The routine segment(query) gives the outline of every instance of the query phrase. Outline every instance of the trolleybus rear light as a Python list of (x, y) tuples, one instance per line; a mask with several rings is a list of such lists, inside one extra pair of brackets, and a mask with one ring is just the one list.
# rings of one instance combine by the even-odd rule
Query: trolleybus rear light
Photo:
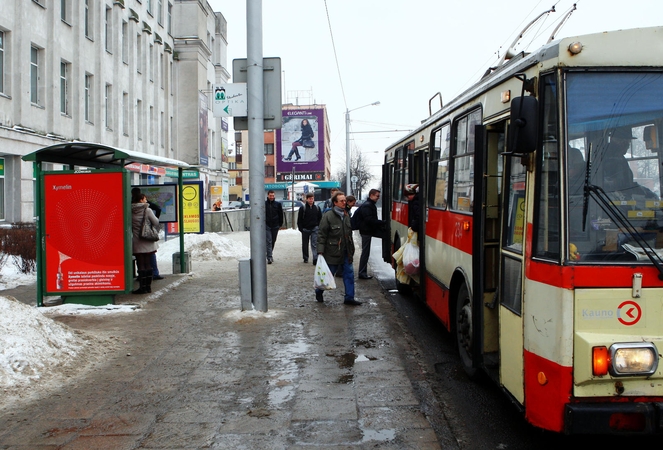
[(609, 427), (614, 430), (621, 431), (629, 431), (633, 432), (644, 431), (646, 426), (646, 419), (643, 413), (615, 413), (610, 416), (609, 423)]
[(598, 347), (592, 347), (592, 353), (593, 375), (596, 376), (604, 376), (608, 374), (609, 356), (607, 347), (603, 346)]

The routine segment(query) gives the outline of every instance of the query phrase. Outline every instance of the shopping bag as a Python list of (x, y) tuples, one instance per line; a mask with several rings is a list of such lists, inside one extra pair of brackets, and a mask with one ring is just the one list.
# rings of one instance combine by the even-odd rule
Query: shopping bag
[(315, 268), (314, 281), (314, 288), (323, 290), (327, 290), (336, 289), (336, 284), (334, 276), (322, 255), (318, 255), (317, 259), (317, 263)]
[(419, 259), (419, 247), (417, 244), (417, 233), (409, 229), (408, 236), (408, 240), (404, 246), (404, 249), (402, 255), (402, 261), (405, 273), (411, 276), (419, 273), (420, 260)]
[(140, 233), (140, 238), (144, 240), (156, 242), (159, 241), (159, 226), (155, 227), (146, 217), (146, 212), (145, 210)]

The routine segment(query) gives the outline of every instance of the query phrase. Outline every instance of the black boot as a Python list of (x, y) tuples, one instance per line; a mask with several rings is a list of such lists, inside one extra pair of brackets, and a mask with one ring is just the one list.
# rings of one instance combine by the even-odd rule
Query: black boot
[(132, 294), (143, 294), (147, 292), (145, 289), (146, 277), (146, 271), (140, 271), (139, 269), (138, 274), (139, 288), (135, 290), (132, 291)]
[(153, 278), (152, 271), (147, 271), (147, 276), (145, 277), (145, 281), (144, 285), (145, 293), (151, 293), (151, 286)]

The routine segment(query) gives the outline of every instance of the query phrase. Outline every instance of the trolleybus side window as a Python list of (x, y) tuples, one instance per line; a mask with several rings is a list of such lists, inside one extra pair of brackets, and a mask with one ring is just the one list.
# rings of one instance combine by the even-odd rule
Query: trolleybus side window
[(450, 125), (446, 125), (441, 128), (434, 131), (432, 140), (433, 146), (432, 152), (431, 175), (431, 180), (429, 193), (430, 205), (431, 207), (447, 208), (448, 183), (449, 175), (450, 129)]
[(475, 140), (475, 125), (481, 124), (481, 114), (480, 110), (476, 110), (455, 123), (455, 140), (453, 160), (453, 176), (452, 209), (465, 212), (471, 212), (473, 209), (474, 152)]
[(537, 199), (534, 203), (535, 207), (534, 240), (534, 255), (543, 258), (558, 260), (561, 252), (560, 235), (561, 220), (560, 215), (560, 144), (558, 126), (558, 103), (557, 86), (554, 74), (541, 77), (541, 87), (540, 104), (543, 108), (542, 115), (542, 138), (541, 147), (537, 157), (537, 185), (535, 189)]
[(394, 176), (392, 188), (392, 197), (394, 201), (400, 199), (402, 186), (403, 182), (403, 178), (407, 161), (406, 158), (404, 149), (403, 147), (398, 149), (395, 153), (394, 162)]

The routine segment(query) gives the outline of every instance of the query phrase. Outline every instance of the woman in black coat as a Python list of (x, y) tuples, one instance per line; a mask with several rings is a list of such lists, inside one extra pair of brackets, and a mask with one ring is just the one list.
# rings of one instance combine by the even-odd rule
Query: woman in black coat
[(292, 147), (288, 155), (285, 159), (287, 161), (291, 161), (293, 154), (296, 156), (295, 162), (301, 159), (298, 149), (299, 146), (304, 145), (304, 140), (313, 140), (314, 134), (312, 128), (307, 119), (303, 119), (301, 122), (301, 131), (302, 133), (300, 138), (292, 143)]

